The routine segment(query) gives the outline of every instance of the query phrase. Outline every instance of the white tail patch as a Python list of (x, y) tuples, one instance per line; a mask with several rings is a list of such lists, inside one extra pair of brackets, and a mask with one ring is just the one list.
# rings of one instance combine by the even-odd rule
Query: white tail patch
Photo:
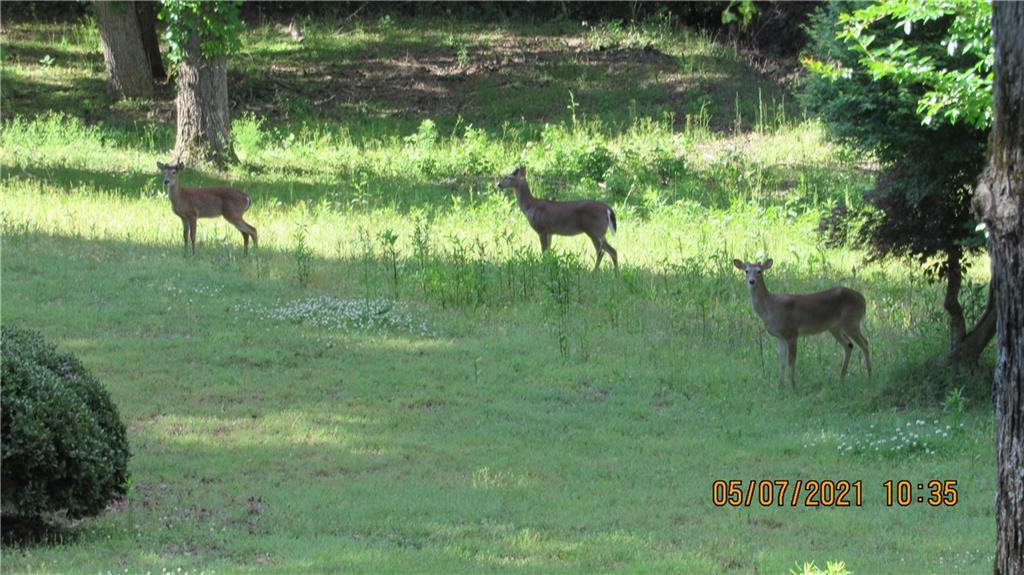
[(613, 236), (616, 235), (617, 229), (615, 221), (612, 210), (608, 208), (607, 213), (608, 220), (610, 228)]

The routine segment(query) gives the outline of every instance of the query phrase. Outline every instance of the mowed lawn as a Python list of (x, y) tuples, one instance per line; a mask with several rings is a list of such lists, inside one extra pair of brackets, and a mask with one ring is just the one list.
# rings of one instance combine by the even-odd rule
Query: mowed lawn
[[(3, 323), (33, 328), (81, 360), (108, 387), (127, 424), (133, 452), (129, 495), (100, 517), (64, 527), (61, 545), (5, 546), (2, 567), (10, 573), (492, 572), (786, 573), (806, 562), (844, 561), (853, 574), (979, 573), (991, 568), (995, 490), (992, 411), (984, 381), (943, 372), (932, 359), (946, 344), (941, 292), (909, 264), (864, 264), (862, 251), (825, 244), (816, 233), (819, 218), (839, 202), (858, 202), (871, 183), (871, 160), (826, 140), (818, 123), (802, 116), (788, 85), (757, 72), (744, 56), (697, 33), (657, 23), (623, 33), (577, 23), (507, 27), (451, 20), (417, 22), (377, 19), (308, 26), (304, 45), (288, 43), (273, 24), (252, 25), (230, 71), (240, 165), (225, 173), (185, 170), (183, 185), (230, 182), (254, 196), (248, 219), (261, 231), (261, 248), (243, 260), (240, 236), (224, 221), (200, 220), (196, 258), (182, 256), (179, 223), (160, 189), (156, 161), (166, 161), (173, 142), (172, 102), (113, 104), (105, 94), (97, 34), (89, 23), (5, 23), (0, 163)], [(757, 320), (733, 258), (775, 258), (766, 282), (775, 291), (809, 291), (843, 283), (864, 292), (876, 374), (869, 380), (858, 351), (846, 382), (837, 380), (842, 352), (828, 335), (800, 340), (799, 389), (778, 390), (775, 345)], [(621, 275), (591, 271), (593, 252), (586, 238), (554, 238), (554, 257), (540, 258), (537, 238), (496, 180), (522, 161), (537, 196), (604, 198), (618, 211)], [(862, 504), (843, 508), (784, 504), (716, 507), (712, 502), (714, 480), (861, 480)], [(886, 506), (883, 481), (956, 480), (959, 499), (953, 507)], [(985, 261), (977, 261), (964, 300), (973, 314), (984, 304)]]

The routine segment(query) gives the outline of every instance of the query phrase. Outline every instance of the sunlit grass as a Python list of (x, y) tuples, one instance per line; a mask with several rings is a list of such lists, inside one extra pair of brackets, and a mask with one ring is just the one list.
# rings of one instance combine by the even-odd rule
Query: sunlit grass
[[(242, 259), (240, 235), (224, 220), (200, 220), (196, 257), (183, 255), (180, 220), (173, 214), (155, 168), (173, 146), (173, 126), (131, 116), (135, 107), (4, 110), (0, 150), (0, 220), (3, 232), (3, 321), (34, 327), (78, 357), (108, 386), (127, 423), (134, 454), (130, 495), (102, 517), (74, 526), (76, 539), (60, 546), (4, 549), (5, 568), (15, 572), (457, 572), (786, 572), (795, 565), (842, 560), (853, 573), (977, 572), (990, 565), (993, 477), (991, 412), (984, 382), (930, 378), (928, 363), (946, 344), (941, 290), (903, 263), (867, 264), (856, 249), (825, 246), (815, 232), (821, 215), (838, 203), (857, 203), (871, 183), (870, 160), (826, 140), (819, 125), (790, 112), (791, 98), (780, 86), (760, 86), (736, 53), (699, 34), (666, 27), (585, 29), (581, 22), (517, 29), (462, 22), (391, 22), (373, 18), (336, 26), (302, 22), (305, 44), (289, 42), (271, 25), (250, 28), (233, 67), (257, 96), (240, 96), (240, 105), (259, 104), (274, 87), (256, 71), (278, 62), (282, 73), (346, 62), (458, 67), (459, 48), (468, 50), (468, 67), (540, 46), (554, 54), (533, 69), (517, 68), (509, 80), (544, 89), (505, 95), (494, 76), (458, 80), (467, 102), (461, 111), (413, 112), (408, 101), (376, 102), (346, 117), (306, 115), (304, 94), (278, 98), (294, 115), (248, 111), (235, 116), (232, 127), (241, 163), (225, 172), (191, 168), (182, 174), (183, 185), (236, 185), (255, 199), (246, 217), (260, 230), (261, 247)], [(841, 352), (827, 335), (801, 339), (798, 391), (776, 389), (776, 346), (755, 315), (732, 257), (776, 259), (767, 284), (777, 292), (811, 291), (842, 283), (862, 291), (870, 302), (866, 328), (877, 370), (870, 381), (856, 354), (848, 382), (838, 384)], [(593, 250), (586, 238), (554, 238), (555, 257), (541, 257), (538, 239), (496, 179), (525, 162), (535, 195), (604, 198), (618, 212), (621, 273), (591, 272)], [(715, 508), (710, 504), (712, 480), (777, 478), (864, 480), (863, 508)], [(4, 55), (14, 54), (11, 77), (47, 82), (34, 51), (65, 37), (71, 52), (97, 59), (94, 26), (5, 25)], [(886, 479), (960, 480), (960, 504), (952, 509), (885, 508), (880, 487)], [(936, 449), (867, 453), (879, 430), (920, 420), (959, 428)], [(661, 53), (653, 66), (634, 60), (648, 41)], [(729, 92), (703, 98), (688, 90), (701, 82)], [(611, 74), (604, 53), (625, 54), (622, 73)], [(100, 84), (76, 85), (90, 100), (103, 98)], [(646, 87), (634, 106), (624, 76)], [(987, 279), (983, 258), (969, 270), (974, 283)], [(916, 382), (905, 381), (907, 365), (925, 365)], [(402, 113), (380, 118), (373, 110), (386, 104)], [(738, 101), (739, 131), (727, 131)], [(616, 47), (594, 52), (592, 42), (616, 42)], [(314, 73), (299, 88), (318, 90)], [(964, 301), (975, 314), (985, 301)]]

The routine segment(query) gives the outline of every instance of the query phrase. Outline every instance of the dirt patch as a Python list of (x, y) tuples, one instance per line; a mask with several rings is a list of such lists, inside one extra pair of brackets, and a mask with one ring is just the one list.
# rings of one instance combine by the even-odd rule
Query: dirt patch
[(385, 56), (372, 49), (356, 55), (340, 53), (320, 60), (323, 64), (312, 68), (295, 69), (286, 65), (272, 65), (263, 76), (234, 72), (230, 76), (232, 107), (237, 110), (259, 113), (275, 119), (287, 119), (301, 108), (310, 108), (318, 114), (341, 115), (353, 109), (420, 117), (425, 116), (465, 114), (467, 102), (483, 84), (507, 84), (513, 77), (526, 86), (544, 83), (542, 71), (555, 66), (578, 68), (581, 74), (584, 68), (598, 68), (613, 75), (627, 66), (631, 73), (654, 76), (656, 71), (667, 73), (675, 68), (675, 58), (654, 48), (589, 50), (578, 37), (552, 41), (551, 37), (507, 35), (495, 40), (473, 45), (470, 55), (461, 61), (455, 49), (438, 49), (421, 45), (391, 47), (392, 56)]

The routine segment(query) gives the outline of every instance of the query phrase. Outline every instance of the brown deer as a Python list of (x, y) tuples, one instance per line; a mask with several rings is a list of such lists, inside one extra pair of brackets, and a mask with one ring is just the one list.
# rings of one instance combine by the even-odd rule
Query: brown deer
[(535, 198), (531, 193), (526, 178), (526, 166), (520, 166), (510, 175), (502, 179), (497, 186), (501, 189), (514, 188), (518, 205), (532, 227), (539, 235), (542, 252), (549, 249), (552, 235), (574, 236), (583, 233), (590, 238), (596, 251), (595, 271), (599, 268), (604, 252), (609, 253), (618, 274), (617, 252), (607, 241), (605, 237), (608, 228), (615, 234), (617, 227), (616, 216), (611, 207), (604, 202), (592, 200), (570, 201), (556, 201)]
[(183, 237), (186, 248), (191, 244), (191, 253), (195, 255), (195, 238), (198, 218), (206, 218), (222, 216), (242, 233), (244, 244), (244, 255), (248, 256), (248, 248), (250, 236), (254, 247), (258, 247), (258, 237), (256, 228), (243, 220), (242, 216), (252, 203), (248, 195), (237, 189), (228, 187), (186, 188), (178, 184), (178, 174), (183, 168), (182, 164), (168, 165), (158, 162), (158, 168), (163, 172), (164, 180), (174, 213), (181, 218), (183, 226)]
[(733, 259), (735, 267), (745, 272), (754, 310), (762, 320), (768, 332), (779, 340), (778, 346), (780, 377), (780, 389), (784, 389), (785, 367), (788, 362), (792, 387), (796, 387), (795, 369), (798, 336), (814, 334), (828, 330), (843, 348), (845, 354), (841, 372), (841, 379), (845, 378), (854, 342), (860, 347), (865, 357), (869, 376), (871, 378), (872, 367), (867, 339), (862, 335), (860, 325), (866, 313), (866, 303), (862, 294), (852, 289), (841, 286), (818, 292), (805, 294), (773, 294), (768, 291), (763, 278), (763, 271), (771, 268), (773, 264), (772, 258), (760, 263), (746, 263), (738, 259)]

